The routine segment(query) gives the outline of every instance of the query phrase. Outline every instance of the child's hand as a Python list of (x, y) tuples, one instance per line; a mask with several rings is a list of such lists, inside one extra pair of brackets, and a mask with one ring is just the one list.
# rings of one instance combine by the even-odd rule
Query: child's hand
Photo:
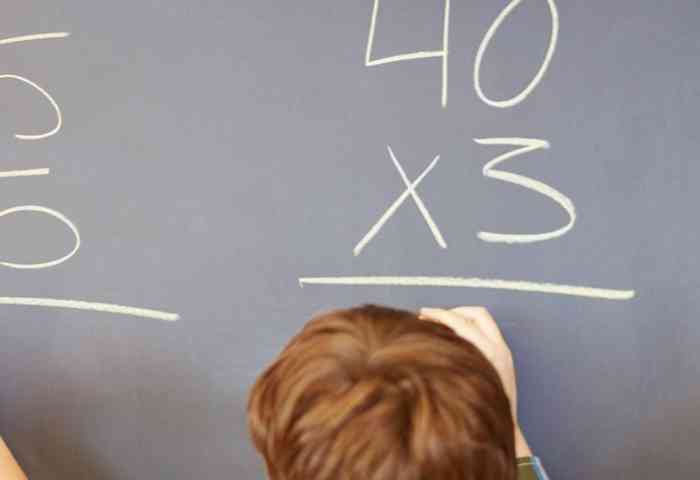
[(27, 478), (15, 460), (9, 449), (1, 437), (0, 438), (0, 479), (5, 480), (27, 480)]
[(470, 307), (466, 306), (449, 310), (430, 308), (420, 308), (419, 318), (439, 322), (451, 328), (458, 335), (475, 345), (487, 358), (493, 365), (498, 373), (506, 393), (509, 399), (514, 422), (517, 426), (517, 395), (515, 371), (511, 352), (494, 319), (485, 307)]
[(421, 308), (419, 318), (439, 322), (453, 329), (456, 334), (475, 345), (487, 358), (493, 365), (497, 371), (510, 402), (512, 416), (515, 427), (515, 441), (516, 457), (530, 457), (532, 453), (519, 425), (517, 418), (517, 394), (515, 370), (512, 354), (495, 321), (486, 308), (465, 306), (449, 310), (430, 308)]

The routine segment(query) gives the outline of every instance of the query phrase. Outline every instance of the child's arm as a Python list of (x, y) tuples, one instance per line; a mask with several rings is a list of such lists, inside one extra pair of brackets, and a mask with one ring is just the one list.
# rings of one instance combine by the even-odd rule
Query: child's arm
[(547, 480), (548, 477), (541, 464), (539, 458), (534, 456), (519, 426), (517, 415), (517, 393), (514, 363), (510, 350), (496, 322), (487, 310), (482, 307), (461, 307), (452, 310), (434, 309), (421, 309), (420, 316), (446, 325), (454, 330), (460, 336), (475, 345), (491, 362), (500, 376), (506, 393), (510, 401), (515, 432), (515, 452), (517, 460), (519, 480)]
[(1, 437), (0, 438), (0, 479), (5, 480), (26, 480), (28, 479), (15, 460), (9, 449)]

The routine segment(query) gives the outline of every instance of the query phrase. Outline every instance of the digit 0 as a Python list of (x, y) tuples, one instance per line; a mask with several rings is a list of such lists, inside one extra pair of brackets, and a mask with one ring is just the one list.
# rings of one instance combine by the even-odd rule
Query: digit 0
[(556, 48), (559, 30), (559, 20), (558, 11), (554, 0), (547, 0), (552, 21), (550, 42), (543, 62), (539, 70), (529, 84), (518, 94), (506, 100), (493, 100), (486, 96), (481, 86), (480, 75), (481, 66), (485, 52), (496, 33), (501, 25), (510, 14), (521, 4), (523, 0), (512, 0), (497, 17), (486, 33), (478, 49), (475, 60), (474, 71), (474, 86), (477, 94), (482, 101), (491, 106), (498, 108), (509, 108), (515, 106), (523, 101), (528, 97), (541, 81), (548, 68)]
[(77, 252), (80, 247), (80, 235), (78, 230), (74, 224), (65, 216), (61, 213), (47, 207), (31, 205), (19, 206), (0, 211), (0, 217), (23, 212), (34, 212), (47, 215), (57, 219), (67, 226), (72, 232), (75, 238), (75, 243), (73, 249), (67, 254), (55, 260), (38, 263), (32, 263), (28, 264), (5, 261), (0, 261), (0, 266), (17, 269), (42, 269), (52, 267), (60, 264), (68, 260)]

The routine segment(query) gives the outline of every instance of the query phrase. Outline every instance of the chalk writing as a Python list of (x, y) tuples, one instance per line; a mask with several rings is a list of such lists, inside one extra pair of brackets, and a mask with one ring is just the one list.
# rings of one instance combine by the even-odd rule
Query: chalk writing
[(35, 89), (47, 99), (53, 107), (57, 117), (57, 124), (52, 130), (39, 134), (15, 134), (15, 137), (22, 140), (37, 140), (49, 137), (53, 135), (59, 131), (62, 125), (62, 117), (60, 109), (58, 105), (47, 91), (32, 81), (26, 78), (17, 75), (9, 74), (0, 74), (0, 79), (14, 79), (29, 85)]
[(426, 168), (413, 183), (409, 181), (402, 167), (396, 158), (390, 146), (388, 146), (388, 152), (395, 166), (399, 172), (406, 186), (406, 189), (385, 212), (360, 241), (353, 250), (355, 256), (359, 255), (367, 244), (374, 238), (384, 225), (399, 208), (409, 195), (412, 197), (434, 236), (438, 244), (443, 248), (447, 248), (445, 241), (427, 209), (415, 190), (417, 187), (438, 162), (440, 157), (436, 156), (432, 162)]
[(28, 169), (22, 170), (4, 171), (0, 172), (0, 178), (6, 178), (17, 177), (30, 176), (47, 175), (50, 173), (50, 169), (46, 168), (40, 168), (38, 169)]
[(166, 321), (175, 321), (179, 319), (178, 314), (149, 309), (95, 302), (88, 302), (72, 300), (45, 298), (17, 297), (0, 297), (0, 305), (31, 306), (93, 311), (140, 317)]
[[(62, 123), (62, 117), (60, 109), (58, 105), (49, 93), (41, 87), (29, 79), (13, 74), (1, 74), (0, 79), (13, 79), (29, 85), (36, 90), (50, 102), (57, 116), (57, 125), (51, 130), (41, 134), (15, 134), (16, 138), (24, 140), (39, 140), (53, 135), (60, 130)], [(70, 34), (66, 32), (56, 32), (52, 33), (45, 33), (26, 35), (0, 39), (0, 45), (24, 42), (28, 41), (65, 38)]]
[(4, 39), (0, 39), (0, 45), (4, 45), (29, 41), (36, 40), (57, 39), (69, 37), (70, 33), (66, 32), (51, 32), (49, 33), (42, 33), (25, 35), (6, 38)]
[(42, 206), (27, 205), (9, 208), (0, 212), (0, 217), (21, 212), (32, 212), (41, 213), (56, 218), (70, 228), (75, 238), (75, 243), (73, 249), (67, 254), (62, 257), (52, 261), (43, 262), (39, 263), (23, 264), (4, 261), (0, 261), (0, 265), (11, 268), (20, 269), (42, 269), (56, 266), (70, 259), (78, 250), (80, 246), (80, 235), (76, 226), (64, 215), (52, 209)]
[(511, 183), (533, 190), (550, 198), (560, 205), (568, 214), (571, 220), (563, 227), (554, 231), (538, 234), (501, 234), (489, 232), (479, 232), (478, 237), (487, 242), (520, 243), (531, 243), (554, 239), (565, 234), (573, 227), (576, 217), (575, 209), (571, 200), (553, 188), (541, 182), (525, 176), (505, 171), (494, 169), (497, 165), (511, 158), (540, 149), (549, 149), (549, 143), (544, 140), (519, 138), (484, 138), (475, 140), (476, 143), (483, 145), (506, 145), (523, 147), (502, 155), (488, 162), (483, 168), (483, 176), (496, 179)]
[(484, 102), (491, 106), (498, 108), (506, 108), (515, 106), (525, 100), (532, 92), (542, 80), (549, 66), (556, 49), (559, 31), (559, 20), (558, 11), (554, 0), (547, 0), (551, 16), (552, 21), (550, 42), (543, 63), (533, 79), (520, 93), (509, 99), (498, 101), (493, 100), (487, 97), (482, 90), (480, 76), (481, 66), (485, 52), (491, 41), (502, 23), (523, 0), (512, 0), (499, 15), (487, 31), (478, 49), (475, 60), (473, 72), (474, 78), (474, 87), (479, 98)]
[[(458, 277), (402, 276), (372, 276), (350, 277), (307, 277), (299, 278), (300, 287), (306, 284), (325, 285), (353, 285), (422, 286), (486, 288), (616, 300), (630, 300), (636, 296), (635, 290), (605, 289), (572, 285), (511, 280)], [(538, 150), (550, 148), (546, 140), (527, 138), (474, 138), (479, 145), (502, 145), (518, 147), (489, 161), (482, 169), (485, 177), (508, 182), (544, 195), (562, 207), (570, 217), (567, 224), (553, 231), (534, 234), (509, 234), (480, 231), (477, 236), (485, 242), (514, 244), (524, 244), (554, 239), (563, 236), (572, 229), (576, 220), (576, 212), (573, 202), (561, 192), (538, 180), (522, 175), (495, 168), (500, 164), (515, 157)], [(486, 50), (502, 24), (515, 9), (521, 4), (523, 0), (511, 0), (499, 14), (487, 30), (478, 48), (474, 63), (473, 77), (476, 94), (485, 103), (496, 108), (510, 108), (524, 101), (540, 83), (548, 69), (556, 49), (559, 33), (559, 14), (554, 0), (546, 0), (551, 18), (551, 36), (542, 64), (534, 77), (524, 89), (512, 97), (504, 100), (493, 100), (484, 93), (481, 83), (481, 68)], [(447, 79), (449, 20), (449, 1), (445, 2), (442, 50), (416, 52), (376, 59), (371, 59), (379, 7), (379, 0), (374, 0), (365, 60), (366, 67), (409, 60), (433, 58), (443, 58), (443, 75), (442, 106), (447, 106)], [(352, 251), (358, 255), (409, 195), (413, 197), (440, 246), (447, 247), (427, 210), (415, 192), (417, 186), (438, 160), (439, 155), (415, 182), (410, 184), (390, 147), (388, 151), (408, 188), (388, 209)]]
[[(177, 314), (148, 309), (103, 303), (61, 299), (22, 297), (0, 297), (0, 305), (12, 305), (35, 306), (95, 311), (142, 317), (167, 321), (174, 321), (180, 318)], [(74, 247), (65, 255), (55, 260), (35, 263), (22, 263), (0, 260), (0, 266), (16, 269), (43, 269), (57, 266), (73, 257), (80, 248), (81, 240), (80, 234), (75, 224), (62, 213), (47, 207), (35, 205), (22, 205), (13, 207), (0, 211), (0, 218), (9, 215), (25, 212), (44, 214), (59, 220), (70, 229), (75, 239)], [(45, 97), (53, 107), (57, 117), (57, 124), (52, 130), (39, 134), (14, 134), (18, 140), (38, 140), (47, 138), (57, 133), (62, 125), (62, 117), (60, 108), (51, 95), (41, 87), (29, 79), (13, 74), (1, 74), (0, 79), (11, 79), (19, 81), (32, 87)], [(67, 38), (70, 34), (65, 32), (55, 32), (26, 35), (0, 39), (0, 45), (14, 44), (29, 41)], [(41, 176), (50, 174), (50, 169), (46, 168), (0, 171), (0, 178), (11, 178)]]
[(552, 294), (613, 300), (628, 300), (635, 297), (635, 292), (631, 290), (604, 289), (570, 285), (494, 279), (451, 277), (408, 276), (385, 277), (381, 276), (369, 276), (365, 277), (316, 277), (300, 278), (299, 282), (301, 286), (305, 284), (363, 286), (408, 286), (431, 287), (462, 287), (495, 289)]
[(377, 59), (372, 59), (373, 46), (375, 37), (376, 25), (380, 0), (374, 0), (366, 51), (365, 60), (365, 65), (369, 67), (410, 60), (433, 58), (442, 58), (442, 76), (441, 103), (443, 107), (447, 107), (448, 97), (448, 58), (450, 11), (450, 0), (445, 0), (443, 16), (443, 41), (442, 49), (434, 51), (422, 51), (396, 55)]

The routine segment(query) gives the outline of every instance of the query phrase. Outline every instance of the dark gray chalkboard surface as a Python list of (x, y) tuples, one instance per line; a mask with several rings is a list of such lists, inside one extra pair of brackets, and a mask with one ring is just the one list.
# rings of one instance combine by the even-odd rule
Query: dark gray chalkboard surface
[[(501, 323), (514, 351), (519, 371), (521, 421), (535, 451), (555, 479), (690, 478), (700, 471), (696, 442), (700, 429), (700, 226), (697, 221), (700, 84), (700, 5), (697, 1), (601, 0), (453, 1), (445, 19), (445, 0), (380, 0), (370, 36), (375, 1), (59, 1), (17, 0), (5, 3), (0, 26), (2, 172), (0, 195), (0, 431), (33, 479), (262, 479), (264, 471), (247, 438), (244, 401), (253, 379), (313, 313), (369, 301), (408, 308), (485, 304)], [(312, 283), (320, 277), (352, 277), (363, 285)], [(489, 162), (517, 149), (521, 153), (496, 166)], [(111, 305), (151, 309), (158, 312), (125, 311)], [(433, 167), (412, 190), (408, 189), (431, 163)]]

